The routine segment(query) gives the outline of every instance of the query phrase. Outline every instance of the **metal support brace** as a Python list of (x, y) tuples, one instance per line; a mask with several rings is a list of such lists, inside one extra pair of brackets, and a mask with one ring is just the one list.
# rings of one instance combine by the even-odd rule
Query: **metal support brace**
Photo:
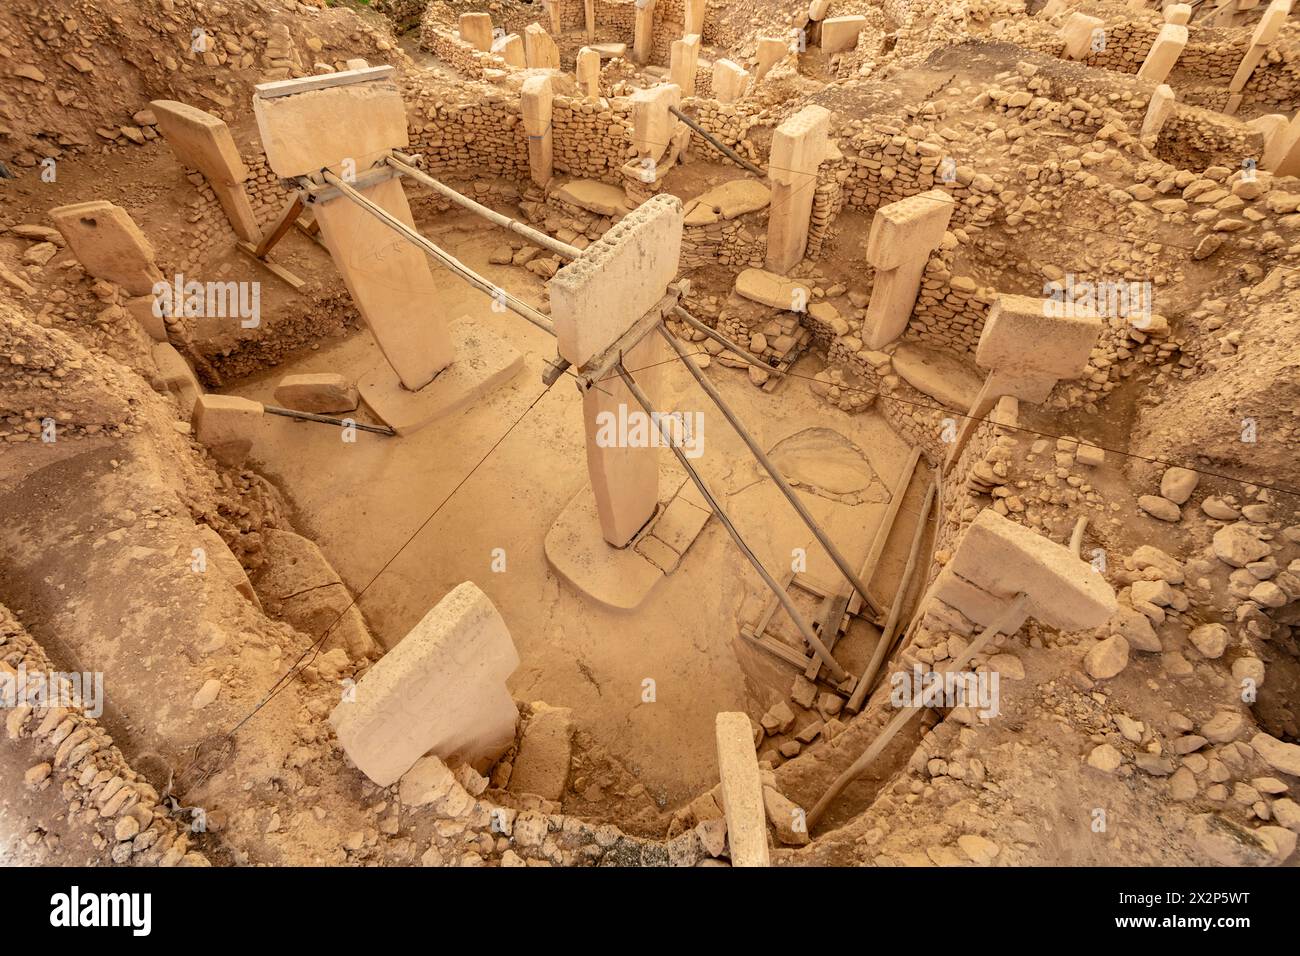
[(662, 437), (736, 544), (775, 595), (798, 628), (808, 645), (827, 667), (836, 682), (843, 684), (852, 680), (852, 676), (836, 661), (831, 652), (794, 605), (786, 591), (769, 573), (746, 543), (689, 460), (668, 433), (663, 419), (656, 416), (648, 398), (623, 366), (619, 364), (616, 371), (646, 413), (657, 422)]
[[(368, 199), (346, 182), (329, 171), (325, 169), (322, 174), (326, 181), (337, 190), (339, 194), (368, 211), (391, 229), (411, 242), (436, 261), (456, 274), (476, 288), (501, 301), (512, 311), (554, 336), (555, 332), (554, 323), (546, 316), (471, 270), (457, 259), (377, 204)], [(383, 172), (390, 175), (397, 175), (395, 170), (385, 168)]]
[[(807, 816), (807, 824), (810, 831), (818, 822), (829, 806), (852, 781), (857, 778), (888, 745), (904, 726), (926, 708), (919, 706), (909, 706), (901, 709), (860, 757), (833, 782)], [(950, 665), (938, 672), (944, 674), (960, 670), (999, 633), (1021, 625), (1029, 602), (1026, 594), (1020, 593), (1007, 607)]]
[(745, 428), (717, 390), (671, 332), (660, 322), (657, 330), (668, 342), (696, 381), (722, 413), (734, 430), (744, 442), (755, 459), (760, 464), (790, 503), (800, 518), (827, 552), (846, 579), (863, 600), (880, 615), (881, 609), (876, 601), (868, 594), (866, 586), (771, 461), (761, 447)]

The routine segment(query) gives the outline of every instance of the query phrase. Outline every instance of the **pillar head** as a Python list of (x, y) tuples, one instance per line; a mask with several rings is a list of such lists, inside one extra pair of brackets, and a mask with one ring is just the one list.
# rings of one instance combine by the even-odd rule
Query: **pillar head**
[(829, 133), (830, 111), (818, 105), (809, 105), (782, 122), (774, 132), (769, 157), (769, 177), (773, 183), (811, 189), (810, 182), (815, 181), (818, 168), (827, 157), (829, 149)]

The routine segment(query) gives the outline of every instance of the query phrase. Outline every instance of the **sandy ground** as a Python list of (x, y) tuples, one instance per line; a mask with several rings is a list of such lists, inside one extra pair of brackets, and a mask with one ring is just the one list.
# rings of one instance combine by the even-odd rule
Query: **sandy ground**
[[(267, 417), (252, 460), (293, 501), (301, 527), (316, 540), (354, 592), (365, 589), (360, 606), (375, 631), (389, 643), (406, 633), (451, 587), (471, 579), (492, 598), (509, 624), (523, 661), (510, 682), (516, 697), (572, 707), (579, 724), (632, 768), (661, 803), (672, 806), (696, 794), (716, 777), (712, 725), (717, 711), (747, 709), (756, 715), (788, 691), (792, 670), (739, 641), (739, 614), (752, 619), (768, 593), (718, 522), (711, 520), (674, 575), (660, 583), (643, 609), (626, 615), (597, 608), (550, 572), (542, 548), (547, 529), (587, 479), (578, 390), (568, 377), (547, 391), (540, 377), (544, 359), (554, 354), (550, 337), (512, 314), (494, 313), (489, 298), (448, 276), (445, 315), (453, 319), (466, 315), (501, 334), (525, 356), (525, 371), (470, 408), (402, 439), (362, 434), (350, 445), (331, 427)], [(779, 392), (782, 415), (770, 414), (771, 398), (753, 387), (742, 372), (713, 366), (709, 374), (754, 434), (768, 448), (810, 427), (829, 425), (864, 450), (876, 475), (855, 506), (807, 493), (804, 500), (853, 563), (861, 564), (906, 454), (905, 446), (874, 413), (853, 418), (821, 404), (802, 381), (789, 381)], [(813, 541), (777, 489), (758, 473), (743, 445), (679, 365), (666, 367), (661, 401), (667, 408), (705, 412), (705, 453), (697, 462), (715, 490), (724, 492), (741, 533), (777, 574), (789, 566), (791, 550)], [(486, 262), (503, 237), (467, 214), (451, 214), (421, 228), (473, 268), (529, 301), (537, 302), (541, 281), (523, 270)], [(377, 360), (378, 352), (367, 333), (307, 353), (232, 391), (268, 402), (280, 376), (294, 372), (335, 371), (353, 379)], [(830, 560), (812, 547), (808, 571), (824, 581), (839, 583)], [(506, 571), (491, 571), (494, 548), (505, 549)], [(641, 701), (645, 677), (656, 682), (656, 702)], [(815, 359), (807, 359), (803, 374), (816, 372)]]

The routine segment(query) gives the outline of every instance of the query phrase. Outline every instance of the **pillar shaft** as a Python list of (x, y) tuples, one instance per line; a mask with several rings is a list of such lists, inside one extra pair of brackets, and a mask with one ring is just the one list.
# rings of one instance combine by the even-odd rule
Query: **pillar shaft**
[(543, 74), (532, 76), (525, 80), (522, 89), (522, 108), (525, 130), (527, 135), (531, 176), (536, 185), (545, 186), (553, 176), (552, 87), (551, 76)]
[(670, 75), (671, 81), (679, 87), (683, 98), (695, 96), (700, 44), (700, 36), (696, 34), (689, 34), (679, 40), (673, 41), (671, 46)]
[[(378, 346), (406, 388), (415, 391), (425, 386), (454, 359), (454, 350), (444, 312), (445, 297), (431, 271), (424, 253), (362, 208), (342, 196), (314, 206), (321, 237)], [(399, 179), (395, 177), (357, 191), (414, 229), (413, 217)]]
[(655, 4), (655, 0), (638, 0), (635, 12), (633, 55), (634, 62), (644, 65), (649, 62), (652, 49), (653, 37), (653, 16)]
[(1161, 28), (1137, 75), (1141, 78), (1157, 83), (1163, 83), (1175, 64), (1188, 40), (1188, 29), (1184, 26), (1166, 23)]
[(806, 248), (812, 209), (816, 189), (818, 169), (828, 150), (829, 111), (819, 106), (808, 106), (782, 123), (774, 132), (769, 161), (772, 197), (769, 209), (768, 243), (765, 265), (769, 271), (785, 274), (802, 259)]
[(866, 258), (876, 269), (872, 293), (864, 326), (863, 341), (870, 349), (879, 349), (902, 334), (910, 318), (929, 256), (942, 240), (956, 203), (946, 192), (936, 189), (884, 206), (877, 210), (868, 236)]
[[(574, 261), (559, 271), (549, 284), (559, 354), (579, 369), (609, 348), (662, 299), (678, 270), (684, 207), (678, 198), (661, 193), (631, 212)], [(589, 473), (604, 539), (614, 547), (624, 547), (652, 516), (658, 502), (658, 444), (650, 444), (657, 430), (642, 414), (638, 403), (618, 376), (612, 373), (583, 392), (583, 410)], [(623, 355), (623, 363), (644, 391), (653, 396), (666, 354), (660, 337), (650, 333)]]

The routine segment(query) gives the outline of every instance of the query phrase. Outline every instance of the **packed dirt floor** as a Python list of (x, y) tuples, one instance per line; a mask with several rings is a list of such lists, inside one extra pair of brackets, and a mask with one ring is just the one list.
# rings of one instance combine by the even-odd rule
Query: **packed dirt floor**
[[(6, 865), (1296, 866), (1300, 861), (1300, 385), (1300, 126), (1300, 32), (1290, 3), (1144, 6), (1111, 0), (722, 0), (301, 3), (294, 0), (15, 0), (0, 11), (0, 832)], [(642, 414), (619, 368), (691, 430), (675, 454), (645, 433), (602, 439), (597, 407)], [(506, 229), (463, 204), (463, 196), (514, 222)]]

